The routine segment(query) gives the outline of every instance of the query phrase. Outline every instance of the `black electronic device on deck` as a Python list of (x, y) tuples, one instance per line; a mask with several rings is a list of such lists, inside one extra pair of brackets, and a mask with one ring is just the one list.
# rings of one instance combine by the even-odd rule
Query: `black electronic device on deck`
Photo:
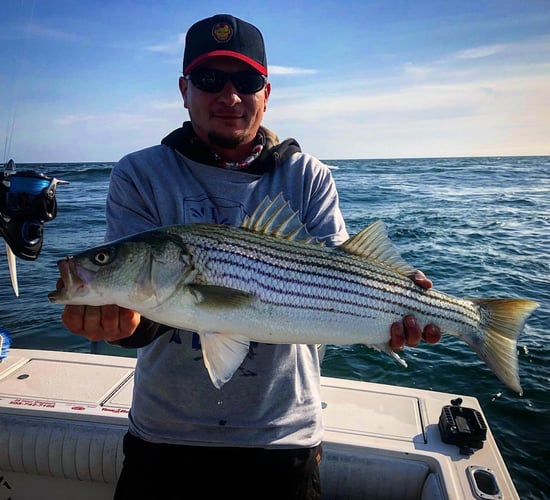
[(442, 408), (441, 414), (439, 420), (439, 428), (442, 440), (446, 443), (458, 446), (461, 454), (471, 455), (474, 449), (481, 449), (486, 438), (487, 430), (487, 426), (481, 413), (474, 409), (461, 406), (463, 400), (458, 398), (451, 401), (451, 405), (447, 405)]

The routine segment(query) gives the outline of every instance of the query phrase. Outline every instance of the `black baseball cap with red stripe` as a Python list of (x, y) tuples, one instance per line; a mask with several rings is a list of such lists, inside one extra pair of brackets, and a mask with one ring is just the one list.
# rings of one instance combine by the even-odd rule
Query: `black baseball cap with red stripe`
[(245, 62), (263, 75), (267, 75), (267, 59), (263, 37), (260, 31), (252, 24), (227, 14), (220, 14), (197, 22), (187, 30), (183, 64), (183, 74), (187, 75), (195, 68), (211, 57), (224, 56), (234, 57)]

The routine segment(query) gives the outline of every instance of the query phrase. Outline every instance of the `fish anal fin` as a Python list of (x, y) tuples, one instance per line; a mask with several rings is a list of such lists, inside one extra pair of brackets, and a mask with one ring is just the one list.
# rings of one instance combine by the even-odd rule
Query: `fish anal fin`
[(405, 360), (404, 360), (390, 347), (389, 342), (382, 344), (365, 344), (365, 346), (378, 351), (383, 352), (387, 354), (393, 358), (397, 363), (406, 368), (408, 366)]
[(351, 237), (339, 247), (342, 251), (364, 258), (409, 277), (416, 270), (402, 256), (389, 237), (385, 224), (379, 219), (357, 234)]
[(204, 363), (214, 386), (219, 389), (229, 381), (247, 356), (249, 349), (249, 338), (242, 336), (215, 333), (211, 332), (204, 332), (199, 333), (203, 356)]

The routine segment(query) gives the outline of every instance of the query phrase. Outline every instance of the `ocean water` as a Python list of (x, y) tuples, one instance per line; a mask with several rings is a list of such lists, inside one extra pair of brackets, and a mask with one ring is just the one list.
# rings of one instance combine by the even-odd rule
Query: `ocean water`
[[(465, 344), (446, 335), (438, 345), (407, 349), (402, 355), (409, 365), (405, 370), (388, 357), (362, 346), (328, 346), (323, 366), (323, 375), (415, 387), (475, 396), (480, 402), (522, 499), (548, 498), (547, 460), (550, 456), (550, 398), (548, 394), (550, 375), (550, 349), (547, 330), (550, 326), (550, 157), (494, 157), (477, 158), (328, 161), (340, 192), (341, 206), (350, 234), (354, 234), (376, 219), (382, 219), (387, 224), (390, 236), (409, 262), (425, 272), (439, 290), (462, 297), (522, 297), (538, 301), (541, 305), (530, 318), (519, 340), (518, 349), (520, 372), (524, 395), (519, 396), (506, 388)], [(14, 347), (88, 352), (90, 344), (65, 330), (60, 321), (61, 307), (48, 303), (47, 293), (54, 289), (58, 273), (55, 263), (59, 258), (102, 242), (104, 229), (104, 204), (112, 163), (18, 165), (18, 169), (33, 169), (71, 182), (57, 187), (58, 217), (45, 225), (44, 247), (38, 261), (32, 262), (18, 261), (20, 297), (15, 297), (11, 288), (7, 264), (0, 264), (0, 326), (11, 331)]]

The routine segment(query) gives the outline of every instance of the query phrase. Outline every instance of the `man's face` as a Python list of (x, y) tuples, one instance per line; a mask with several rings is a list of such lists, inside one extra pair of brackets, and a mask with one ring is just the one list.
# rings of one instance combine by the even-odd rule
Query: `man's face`
[[(255, 138), (265, 112), (270, 91), (270, 83), (254, 94), (243, 94), (238, 92), (231, 81), (228, 81), (222, 90), (216, 93), (210, 93), (198, 89), (188, 80), (180, 77), (180, 89), (185, 106), (188, 110), (194, 130), (202, 141), (211, 146), (213, 150), (229, 161), (236, 161), (243, 158), (238, 156), (244, 151), (248, 155), (247, 147)], [(230, 73), (252, 69), (246, 63), (230, 57), (218, 57), (207, 61), (200, 67), (216, 69)]]

